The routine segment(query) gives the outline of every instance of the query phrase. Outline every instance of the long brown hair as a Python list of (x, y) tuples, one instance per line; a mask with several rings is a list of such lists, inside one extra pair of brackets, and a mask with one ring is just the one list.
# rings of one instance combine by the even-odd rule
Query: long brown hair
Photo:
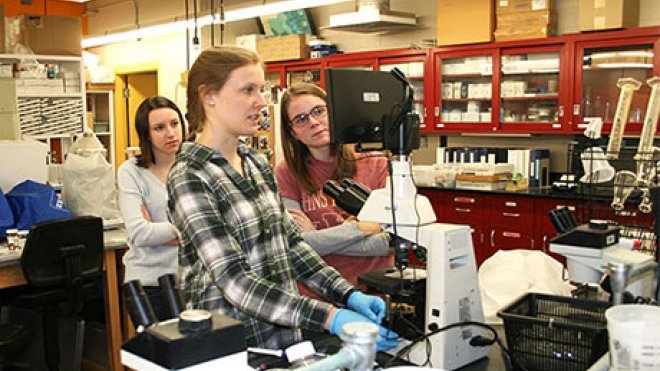
[[(293, 136), (293, 129), (287, 112), (292, 100), (298, 96), (307, 95), (313, 95), (327, 101), (327, 95), (325, 91), (316, 85), (308, 83), (298, 83), (290, 86), (284, 93), (280, 101), (281, 107), (280, 111), (282, 127), (280, 131), (281, 141), (285, 161), (288, 167), (305, 191), (312, 193), (317, 191), (318, 187), (315, 185), (307, 166), (311, 154), (307, 146)], [(333, 173), (331, 177), (332, 180), (340, 180), (344, 178), (351, 178), (355, 173), (356, 167), (353, 153), (345, 145), (340, 151), (337, 144), (331, 144), (331, 154), (335, 157)]]
[(144, 168), (149, 168), (152, 164), (156, 164), (156, 160), (153, 151), (150, 135), (149, 115), (151, 111), (163, 108), (168, 108), (174, 110), (178, 115), (180, 122), (181, 133), (183, 138), (185, 134), (185, 122), (182, 113), (175, 103), (165, 97), (159, 96), (154, 96), (145, 99), (139, 106), (135, 115), (135, 128), (139, 138), (140, 154), (137, 161), (137, 165)]
[(219, 91), (223, 87), (232, 71), (243, 66), (253, 64), (261, 64), (261, 61), (256, 53), (247, 49), (233, 46), (217, 46), (206, 49), (201, 53), (192, 66), (188, 75), (187, 98), (187, 111), (186, 115), (189, 125), (189, 140), (194, 140), (197, 134), (203, 130), (203, 124), (206, 118), (204, 109), (203, 102), (199, 97), (203, 94)]

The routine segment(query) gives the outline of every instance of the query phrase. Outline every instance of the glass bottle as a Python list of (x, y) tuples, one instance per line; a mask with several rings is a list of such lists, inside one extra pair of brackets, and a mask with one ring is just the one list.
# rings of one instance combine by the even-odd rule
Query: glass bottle
[(583, 98), (583, 104), (582, 117), (584, 118), (593, 116), (592, 115), (592, 108), (591, 99), (589, 93), (587, 93)]
[(605, 103), (604, 116), (603, 118), (604, 122), (612, 122), (612, 115), (611, 108), (611, 104), (609, 101)]
[(593, 111), (592, 113), (594, 117), (603, 117), (602, 99), (600, 95), (596, 95), (593, 106)]

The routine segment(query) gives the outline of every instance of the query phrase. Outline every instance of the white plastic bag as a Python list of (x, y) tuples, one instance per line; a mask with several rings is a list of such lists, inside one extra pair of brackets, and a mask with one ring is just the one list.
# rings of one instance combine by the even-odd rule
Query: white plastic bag
[(104, 224), (109, 221), (113, 222), (120, 219), (120, 215), (117, 202), (117, 192), (115, 184), (113, 167), (107, 162), (102, 151), (93, 151), (88, 150), (75, 153), (69, 152), (63, 166), (63, 193), (65, 204), (74, 215), (94, 215), (104, 219)]
[(478, 275), (486, 323), (501, 323), (501, 319), (497, 315), (498, 311), (505, 308), (517, 298), (526, 293), (531, 292), (562, 296), (570, 296), (573, 288), (568, 282), (564, 282), (562, 278), (563, 265), (551, 257), (540, 251), (522, 250), (500, 250), (485, 261), (479, 269)]

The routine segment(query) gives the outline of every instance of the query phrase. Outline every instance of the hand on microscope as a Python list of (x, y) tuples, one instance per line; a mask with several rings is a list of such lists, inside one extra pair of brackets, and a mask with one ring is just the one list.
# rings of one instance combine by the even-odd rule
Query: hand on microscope
[(359, 291), (354, 291), (349, 297), (347, 301), (347, 307), (363, 315), (376, 324), (380, 324), (386, 313), (385, 302), (379, 297), (370, 295), (366, 295)]

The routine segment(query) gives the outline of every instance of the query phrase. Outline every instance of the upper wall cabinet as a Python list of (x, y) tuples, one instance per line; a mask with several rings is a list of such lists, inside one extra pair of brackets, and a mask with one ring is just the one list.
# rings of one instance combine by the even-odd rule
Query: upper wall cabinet
[(493, 130), (492, 124), (494, 83), (493, 76), (495, 54), (489, 50), (479, 50), (462, 53), (458, 52), (436, 53), (435, 57), (435, 69), (437, 81), (435, 93), (437, 103), (434, 109), (434, 129), (441, 131), (468, 131), (487, 132)]
[(546, 41), (547, 45), (535, 46), (517, 46), (521, 44), (503, 43), (468, 47), (463, 50), (459, 48), (439, 49), (435, 51), (436, 98), (434, 127), (436, 132), (486, 132), (509, 133), (562, 133), (566, 124), (567, 89), (560, 82), (567, 76), (565, 44), (561, 43), (550, 44)]
[[(617, 82), (620, 78), (633, 78), (641, 83), (641, 87), (633, 93), (628, 114), (618, 119), (627, 121), (626, 132), (631, 133), (640, 133), (651, 90), (647, 83), (648, 78), (660, 75), (660, 45), (658, 27), (654, 35), (647, 35), (639, 30), (628, 33), (628, 37), (617, 37), (612, 33), (605, 34), (606, 38), (580, 41), (576, 42), (575, 55), (575, 75), (572, 129), (578, 131), (583, 131), (589, 118), (601, 118), (604, 124), (603, 132), (610, 131), (616, 112), (620, 91)], [(620, 117), (624, 112), (619, 112)]]
[(562, 63), (562, 46), (552, 45), (544, 47), (503, 49), (500, 59), (500, 71), (498, 76), (499, 98), (495, 103), (499, 117), (499, 125), (498, 130), (505, 132), (533, 132), (554, 133), (561, 132), (565, 124), (566, 91), (559, 83), (566, 71), (559, 68)]
[(519, 134), (570, 134), (583, 132), (589, 118), (600, 117), (604, 123), (602, 132), (606, 135), (610, 131), (619, 95), (618, 80), (624, 77), (630, 77), (642, 82), (642, 86), (634, 95), (628, 117), (627, 134), (639, 134), (651, 90), (645, 81), (660, 74), (660, 26), (637, 29), (567, 35), (552, 38), (440, 48), (433, 50), (434, 99), (431, 132), (444, 133), (478, 132), (485, 133), (493, 132)]
[(646, 82), (651, 76), (660, 76), (660, 26), (625, 30), (571, 34), (542, 39), (524, 40), (424, 49), (400, 49), (342, 54), (319, 59), (268, 64), (266, 70), (268, 80), (283, 88), (295, 82), (311, 82), (325, 87), (324, 69), (329, 67), (387, 71), (397, 66), (407, 76), (415, 91), (414, 111), (422, 118), (421, 131), (428, 133), (574, 134), (583, 132), (589, 117), (601, 117), (604, 123), (602, 132), (608, 135), (615, 114), (619, 93), (617, 82), (620, 78), (631, 77), (642, 82), (642, 86), (634, 95), (627, 121), (626, 134), (640, 134), (650, 90)]

